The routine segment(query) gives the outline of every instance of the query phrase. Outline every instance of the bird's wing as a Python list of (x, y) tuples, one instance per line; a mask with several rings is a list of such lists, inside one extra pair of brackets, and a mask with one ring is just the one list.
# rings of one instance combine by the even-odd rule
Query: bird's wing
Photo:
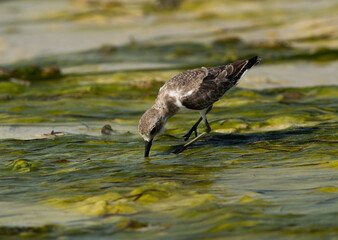
[[(200, 110), (204, 109), (210, 106), (222, 96), (222, 90), (219, 85), (220, 85), (220, 79), (224, 79), (227, 75), (226, 66), (222, 66), (214, 68), (208, 68), (208, 75), (200, 82), (199, 86), (192, 91), (191, 94), (184, 95), (180, 99), (183, 105), (189, 109)], [(225, 85), (227, 82), (230, 88), (230, 81), (225, 81)], [(228, 70), (232, 71), (231, 69)]]
[(190, 94), (185, 96), (181, 97), (181, 101), (184, 106), (190, 109), (201, 110), (206, 108), (210, 106), (215, 102), (220, 99), (223, 95), (236, 85), (240, 79), (245, 73), (249, 69), (257, 63), (259, 62), (259, 58), (255, 57), (249, 60), (240, 60), (223, 66), (208, 68), (208, 74), (200, 83), (197, 89)]
[(185, 71), (175, 76), (166, 82), (162, 87), (159, 92), (159, 95), (165, 94), (169, 92), (169, 91), (173, 91), (177, 92), (181, 95), (185, 95), (186, 94), (190, 91), (197, 91), (199, 87), (202, 83), (204, 78), (205, 79), (208, 75), (208, 69), (204, 67), (200, 68), (198, 68)]

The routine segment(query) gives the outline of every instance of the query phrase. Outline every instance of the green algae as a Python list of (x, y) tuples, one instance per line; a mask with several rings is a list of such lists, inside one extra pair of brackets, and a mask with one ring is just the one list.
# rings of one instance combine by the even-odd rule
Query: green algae
[(25, 88), (24, 86), (21, 86), (17, 84), (8, 82), (0, 82), (0, 86), (1, 92), (0, 92), (2, 95), (6, 94), (10, 95), (11, 94), (17, 94), (23, 92)]
[[(297, 48), (290, 46), (289, 42), (275, 41), (260, 41), (256, 43), (247, 43), (236, 37), (227, 37), (222, 39), (216, 38), (212, 43), (200, 43), (190, 42), (158, 44), (148, 43), (137, 43), (127, 44), (123, 46), (111, 46), (105, 45), (101, 48), (86, 51), (38, 58), (27, 61), (20, 61), (15, 64), (20, 69), (21, 65), (23, 69), (28, 64), (34, 64), (47, 66), (54, 65), (62, 67), (69, 67), (90, 64), (134, 63), (136, 65), (144, 62), (155, 63), (171, 64), (175, 67), (192, 67), (202, 65), (208, 66), (226, 62), (230, 62), (239, 59), (247, 58), (251, 56), (257, 55), (264, 59), (264, 63), (277, 63), (306, 60), (321, 63), (325, 63), (337, 60), (337, 49), (331, 48), (319, 48), (315, 50), (308, 48)], [(28, 76), (24, 78), (32, 78)], [(108, 48), (113, 50), (107, 50)]]
[[(143, 159), (143, 141), (137, 132), (137, 123), (143, 112), (152, 105), (159, 89), (165, 81), (186, 68), (217, 65), (256, 54), (263, 58), (263, 64), (306, 62), (311, 61), (323, 65), (337, 61), (336, 32), (329, 21), (335, 13), (336, 6), (315, 6), (310, 4), (295, 6), (289, 0), (279, 10), (272, 1), (247, 2), (211, 0), (207, 2), (186, 0), (174, 7), (161, 6), (145, 1), (77, 1), (66, 11), (51, 11), (38, 16), (26, 25), (35, 22), (79, 24), (81, 33), (91, 28), (98, 32), (112, 29), (111, 22), (122, 25), (112, 27), (121, 30), (126, 27), (131, 38), (119, 45), (110, 41), (89, 49), (28, 59), (5, 65), (0, 74), (0, 238), (13, 239), (23, 238), (32, 239), (188, 239), (334, 239), (337, 235), (337, 158), (338, 86), (261, 89), (254, 90), (238, 88), (215, 104), (208, 117), (213, 131), (178, 155), (171, 152), (184, 144), (182, 137), (199, 117), (198, 113), (179, 115), (169, 120), (165, 134), (155, 140), (150, 159)], [(139, 36), (129, 22), (140, 22), (145, 31), (169, 30), (170, 35)], [(42, 70), (50, 66), (58, 66), (68, 74), (46, 76)], [(187, 26), (191, 29), (200, 29), (198, 33), (187, 33), (185, 38), (170, 27)], [(101, 128), (107, 124), (111, 125), (114, 132), (107, 136), (101, 136)], [(294, 24), (297, 34), (283, 35), (292, 29)], [(127, 71), (120, 70), (122, 62), (128, 65)], [(316, 21), (324, 13), (329, 20)], [(141, 71), (139, 67), (144, 62), (151, 63)], [(198, 130), (201, 134), (205, 127), (202, 123)], [(105, 69), (104, 64), (117, 67)], [(19, 19), (9, 23), (21, 24)]]
[(58, 226), (50, 225), (44, 225), (46, 226), (38, 227), (6, 227), (0, 226), (0, 233), (2, 237), (6, 236), (8, 240), (9, 238), (10, 240), (10, 236), (17, 236), (21, 238), (44, 238), (48, 236), (48, 233), (53, 231)]
[(28, 160), (22, 159), (16, 159), (8, 166), (12, 166), (12, 171), (15, 171), (23, 173), (34, 171), (38, 170), (38, 164), (34, 162)]
[[(127, 237), (158, 238), (158, 234), (171, 238), (183, 236), (189, 232), (189, 236), (203, 237), (220, 236), (245, 237), (248, 231), (254, 237), (269, 236), (290, 237), (308, 236), (332, 237), (338, 231), (332, 223), (338, 219), (330, 213), (335, 211), (337, 155), (336, 145), (337, 113), (337, 86), (257, 90), (237, 89), (218, 103), (208, 115), (213, 130), (211, 134), (197, 142), (178, 155), (170, 153), (180, 143), (184, 144), (181, 137), (198, 118), (198, 114), (179, 115), (169, 121), (167, 134), (156, 141), (149, 161), (142, 158), (143, 145), (136, 129), (137, 122), (143, 111), (153, 103), (157, 91), (135, 85), (133, 79), (139, 79), (141, 73), (135, 72), (129, 75), (131, 81), (127, 83), (123, 80), (126, 76), (89, 76), (84, 86), (75, 86), (79, 79), (75, 75), (54, 82), (49, 81), (11, 92), (13, 98), (1, 101), (3, 126), (18, 127), (27, 125), (39, 129), (31, 118), (39, 116), (42, 125), (59, 122), (63, 127), (71, 122), (76, 125), (84, 123), (90, 128), (86, 134), (70, 133), (64, 135), (27, 140), (4, 139), (0, 140), (1, 201), (34, 201), (49, 208), (81, 214), (84, 218), (95, 219), (95, 224), (88, 220), (82, 220), (89, 232), (84, 230), (81, 221), (76, 226), (50, 222), (58, 225), (45, 231), (38, 230), (44, 226), (9, 226), (5, 217), (1, 219), (2, 229), (9, 236), (34, 237), (58, 237), (67, 234), (94, 236), (123, 238)], [(100, 136), (101, 127), (108, 122), (117, 131), (108, 136)], [(42, 92), (51, 88), (49, 97)], [(101, 79), (110, 79), (111, 83), (106, 83)], [(110, 93), (120, 83), (119, 89)], [(202, 123), (198, 131), (204, 131)], [(21, 107), (25, 101), (27, 107)], [(319, 224), (317, 218), (323, 219)]]

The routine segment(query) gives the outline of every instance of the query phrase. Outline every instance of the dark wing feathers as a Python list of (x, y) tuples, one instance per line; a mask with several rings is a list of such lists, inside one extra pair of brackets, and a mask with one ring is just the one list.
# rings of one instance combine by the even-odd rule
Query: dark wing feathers
[(205, 81), (200, 85), (199, 89), (192, 94), (188, 96), (182, 97), (181, 101), (184, 106), (190, 109), (199, 110), (205, 109), (221, 98), (227, 90), (234, 86), (230, 81), (219, 81), (221, 82), (215, 81), (217, 77), (213, 79), (215, 80), (209, 80)]
[(230, 81), (234, 81), (238, 80), (241, 76), (243, 74), (241, 74), (243, 70), (248, 62), (248, 60), (240, 60), (230, 64), (233, 66), (233, 72), (229, 75), (227, 77)]
[(259, 58), (257, 57), (259, 56), (256, 56), (248, 60), (248, 64), (244, 67), (247, 69), (249, 69), (255, 65), (260, 63), (261, 59)]
[(207, 68), (203, 67), (202, 68), (194, 69), (185, 71), (175, 76), (166, 82), (160, 90), (158, 95), (164, 94), (168, 91), (172, 90), (183, 89), (188, 87), (187, 91), (191, 90), (192, 89), (198, 89), (203, 80), (204, 79), (208, 76), (208, 72)]
[(235, 82), (235, 85), (237, 82), (243, 75), (246, 71), (258, 63), (259, 63), (260, 59), (259, 60), (257, 56), (254, 57), (248, 60), (240, 60), (235, 62), (231, 64), (234, 68), (234, 72), (230, 75), (227, 78), (231, 81)]
[(221, 98), (224, 94), (236, 85), (238, 81), (243, 75), (246, 71), (259, 62), (259, 58), (255, 57), (248, 60), (240, 60), (230, 64), (223, 66), (208, 68), (208, 75), (204, 78), (197, 91), (190, 95), (182, 97), (181, 101), (184, 106), (190, 109), (199, 110), (205, 109)]

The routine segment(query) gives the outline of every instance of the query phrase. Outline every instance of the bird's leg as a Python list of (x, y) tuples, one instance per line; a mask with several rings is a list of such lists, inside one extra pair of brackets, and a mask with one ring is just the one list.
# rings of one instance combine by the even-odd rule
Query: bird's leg
[(188, 134), (186, 134), (183, 136), (185, 141), (187, 141), (190, 137), (193, 132), (195, 132), (195, 137), (197, 137), (197, 128), (199, 124), (203, 118), (201, 116), (199, 119), (187, 133)]
[[(190, 137), (193, 132), (195, 132), (195, 137), (199, 136), (198, 135), (197, 132), (197, 128), (200, 122), (202, 121), (203, 117), (200, 117), (199, 119), (187, 133), (183, 136), (185, 141), (187, 141)], [(210, 126), (209, 125), (209, 124), (206, 119), (203, 121), (207, 121), (205, 123), (207, 127), (207, 132), (210, 132), (211, 130)], [(206, 111), (204, 115), (206, 115), (211, 110), (213, 106), (210, 106)]]
[(204, 121), (207, 128), (206, 131), (208, 134), (211, 130), (211, 128), (208, 122), (206, 117), (204, 117)]

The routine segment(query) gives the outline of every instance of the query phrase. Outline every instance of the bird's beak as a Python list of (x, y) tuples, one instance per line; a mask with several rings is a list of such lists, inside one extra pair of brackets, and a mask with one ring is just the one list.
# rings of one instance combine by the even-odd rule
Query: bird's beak
[(149, 140), (151, 141), (145, 141), (145, 152), (144, 157), (149, 157), (149, 153), (152, 145), (153, 139)]

